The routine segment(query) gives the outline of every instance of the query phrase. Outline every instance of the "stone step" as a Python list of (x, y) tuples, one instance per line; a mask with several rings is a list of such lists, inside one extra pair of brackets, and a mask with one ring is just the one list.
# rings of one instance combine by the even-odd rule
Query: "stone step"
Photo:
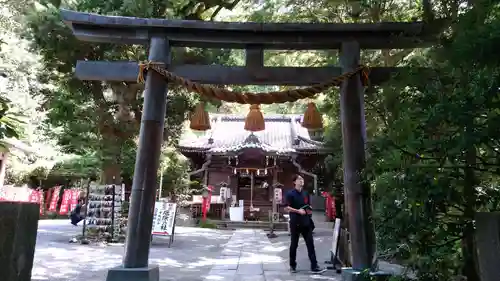
[[(261, 229), (267, 231), (271, 230), (270, 229), (270, 224), (269, 222), (257, 221), (246, 221), (242, 222), (228, 221), (222, 221), (218, 220), (220, 221), (213, 221), (217, 226), (217, 228), (222, 229)], [(288, 223), (286, 222), (279, 222), (274, 224), (274, 230), (277, 231), (287, 231), (288, 227)]]

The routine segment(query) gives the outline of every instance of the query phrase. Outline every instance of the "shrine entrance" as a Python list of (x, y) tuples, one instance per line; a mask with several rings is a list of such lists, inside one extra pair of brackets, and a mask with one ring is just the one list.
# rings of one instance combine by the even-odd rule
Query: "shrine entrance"
[[(80, 40), (103, 43), (140, 44), (149, 46), (149, 62), (143, 64), (133, 62), (77, 61), (76, 76), (82, 80), (101, 81), (145, 82), (143, 113), (132, 190), (125, 252), (122, 267), (110, 269), (107, 280), (159, 280), (159, 269), (148, 262), (153, 210), (156, 189), (160, 150), (162, 142), (168, 83), (178, 84), (207, 98), (252, 105), (253, 122), (247, 122), (245, 129), (258, 132), (265, 124), (259, 118), (258, 104), (291, 102), (305, 98), (310, 98), (330, 87), (339, 86), (341, 90), (340, 97), (343, 145), (343, 163), (346, 209), (352, 247), (352, 265), (354, 274), (371, 269), (375, 246), (373, 227), (370, 222), (370, 190), (368, 184), (362, 184), (361, 173), (365, 165), (365, 150), (366, 134), (363, 101), (365, 84), (377, 85), (389, 79), (399, 69), (387, 67), (373, 67), (369, 70), (359, 62), (361, 49), (399, 49), (420, 47), (436, 41), (435, 35), (424, 22), (361, 24), (324, 24), (224, 23), (106, 16), (62, 10), (62, 18), (72, 29), (75, 36)], [(246, 50), (246, 65), (242, 67), (211, 65), (171, 65), (170, 60), (170, 47), (230, 48)], [(340, 50), (340, 67), (265, 67), (263, 63), (264, 49), (283, 50)], [(282, 85), (307, 87), (282, 92), (260, 93), (239, 93), (206, 85)], [(207, 129), (208, 124), (202, 122), (196, 125), (201, 129)], [(205, 115), (201, 111), (200, 120), (204, 120)], [(304, 118), (307, 122), (313, 119)]]

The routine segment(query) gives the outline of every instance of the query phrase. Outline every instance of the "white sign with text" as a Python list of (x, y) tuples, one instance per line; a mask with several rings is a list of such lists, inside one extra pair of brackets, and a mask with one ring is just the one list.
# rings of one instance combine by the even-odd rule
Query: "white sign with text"
[(152, 234), (157, 235), (172, 236), (174, 231), (177, 203), (159, 202), (155, 202), (155, 205), (153, 219)]

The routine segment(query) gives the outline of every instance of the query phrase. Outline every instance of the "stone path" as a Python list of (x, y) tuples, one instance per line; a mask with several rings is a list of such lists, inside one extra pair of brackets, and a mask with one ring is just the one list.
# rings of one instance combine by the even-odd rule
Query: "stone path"
[(236, 230), (222, 251), (219, 258), (206, 277), (205, 281), (289, 281), (324, 280), (337, 281), (341, 279), (338, 275), (333, 276), (329, 273), (321, 275), (314, 275), (304, 271), (292, 275), (288, 270), (287, 261), (278, 254), (284, 250), (279, 247), (275, 247), (268, 239), (264, 231), (260, 230)]
[[(80, 233), (82, 228), (70, 225), (69, 220), (50, 220), (40, 221), (32, 276), (32, 281), (105, 281), (108, 269), (120, 265), (123, 258), (124, 249), (123, 245), (84, 245), (68, 243), (69, 239)], [(149, 260), (151, 264), (156, 264), (160, 266), (160, 281), (202, 281), (216, 262), (224, 246), (232, 235), (232, 231), (225, 231), (185, 227), (176, 227), (176, 234), (174, 242), (171, 248), (167, 247), (167, 238), (157, 237), (153, 239)]]
[[(160, 237), (155, 237), (150, 252), (150, 263), (160, 265), (160, 281), (297, 281), (314, 280), (339, 281), (340, 277), (333, 271), (328, 271), (321, 275), (313, 275), (308, 272), (309, 264), (303, 240), (299, 242), (298, 257), (298, 265), (299, 273), (293, 274), (288, 273), (288, 259), (289, 236), (285, 233), (279, 233), (278, 238), (269, 240), (262, 230), (247, 230), (225, 231), (185, 227), (176, 227), (176, 238), (171, 248), (167, 248), (167, 240)], [(120, 265), (123, 257), (123, 245), (116, 245), (110, 246), (69, 244), (68, 240), (81, 232), (81, 227), (73, 227), (68, 220), (40, 221), (32, 277), (32, 281), (105, 281), (108, 268)], [(331, 230), (319, 231), (315, 237), (317, 257), (321, 265), (327, 255), (331, 241)]]

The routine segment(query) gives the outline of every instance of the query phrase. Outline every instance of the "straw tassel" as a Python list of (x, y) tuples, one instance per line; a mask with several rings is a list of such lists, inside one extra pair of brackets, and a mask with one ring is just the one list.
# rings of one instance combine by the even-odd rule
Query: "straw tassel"
[(366, 68), (361, 71), (361, 82), (363, 86), (368, 87), (370, 86), (370, 78), (369, 80), (370, 73), (370, 69), (368, 68)]
[(200, 102), (196, 107), (194, 112), (191, 117), (190, 122), (190, 128), (193, 130), (201, 131), (205, 131), (211, 129), (210, 120), (208, 112), (205, 110), (205, 106), (203, 102)]
[(309, 130), (319, 130), (323, 128), (323, 120), (321, 115), (315, 103), (312, 102), (308, 103), (307, 108), (304, 114), (302, 124), (303, 127), (308, 129)]
[(264, 117), (261, 111), (260, 112), (260, 107), (258, 104), (254, 104), (250, 106), (250, 110), (246, 118), (245, 123), (244, 129), (248, 131), (256, 132), (265, 130), (265, 124)]

